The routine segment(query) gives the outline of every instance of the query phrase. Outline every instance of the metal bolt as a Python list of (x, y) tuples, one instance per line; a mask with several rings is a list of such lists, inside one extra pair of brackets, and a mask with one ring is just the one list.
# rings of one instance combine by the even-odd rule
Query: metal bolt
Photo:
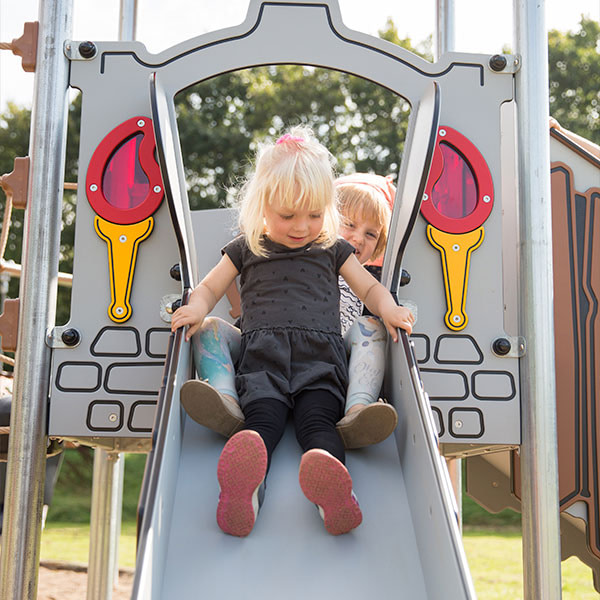
[(181, 270), (179, 262), (171, 267), (169, 273), (172, 279), (176, 280), (177, 281), (181, 281)]
[(483, 202), (488, 203), (491, 201), (491, 197), (488, 195), (484, 195), (482, 199), (483, 199)]
[(145, 126), (145, 121), (141, 119), (137, 121), (137, 126), (141, 128)]
[(491, 56), (489, 61), (489, 65), (492, 70), (498, 72), (502, 71), (507, 65), (507, 60), (505, 56), (498, 54)]
[(89, 188), (90, 190), (90, 191), (94, 192), (98, 190), (98, 186), (95, 184), (91, 184)]
[(442, 137), (446, 136), (446, 132), (447, 133), (445, 129), (440, 129), (439, 131), (439, 135)]
[(492, 349), (495, 354), (499, 356), (506, 356), (511, 350), (511, 343), (509, 339), (503, 338), (498, 338), (492, 342)]
[(119, 241), (122, 243), (125, 243), (127, 241), (127, 237), (126, 235), (122, 235), (119, 237)]
[(96, 55), (97, 49), (94, 43), (90, 41), (84, 41), (79, 44), (79, 52), (83, 58), (91, 59)]
[(459, 323), (461, 321), (461, 317), (459, 315), (455, 315), (452, 320), (453, 320), (454, 323)]
[(427, 201), (429, 199), (428, 194), (423, 194), (423, 201)]
[(119, 306), (120, 307), (116, 307), (115, 312), (118, 315), (122, 315), (124, 312), (124, 308)]
[(81, 338), (80, 334), (77, 330), (73, 328), (69, 328), (62, 332), (61, 338), (64, 343), (68, 346), (74, 346), (79, 343)]
[(452, 249), (456, 252), (460, 250), (460, 246), (458, 244), (454, 244), (452, 247)]
[(111, 413), (108, 418), (109, 421), (114, 423), (115, 422), (117, 421), (118, 417), (119, 416), (115, 413)]
[(160, 193), (162, 190), (161, 186), (157, 185), (155, 187), (154, 185), (153, 191), (156, 193)]
[(459, 420), (456, 420), (454, 424), (455, 428), (457, 429), (461, 429), (463, 426), (463, 422)]

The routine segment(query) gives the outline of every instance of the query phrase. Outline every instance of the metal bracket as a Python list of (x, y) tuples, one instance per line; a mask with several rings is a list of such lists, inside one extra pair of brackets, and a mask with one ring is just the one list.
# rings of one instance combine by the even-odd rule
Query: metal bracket
[(73, 330), (74, 328), (68, 325), (55, 327), (49, 330), (46, 335), (46, 345), (53, 349), (72, 349), (77, 347), (81, 342), (81, 335), (75, 343), (66, 343), (63, 338), (63, 333), (68, 330)]
[(521, 56), (517, 54), (513, 55), (507, 54), (498, 54), (490, 57), (488, 64), (489, 70), (494, 73), (509, 73), (513, 74), (519, 71), (521, 67)]
[[(515, 336), (501, 335), (492, 342), (491, 347), (493, 353), (500, 358), (520, 358), (524, 356), (526, 352), (526, 342), (524, 337), (520, 336)], [(503, 354), (498, 352), (494, 349), (494, 341), (500, 338), (510, 341), (510, 349), (507, 353)]]
[(8, 199), (12, 201), (12, 205), (16, 208), (21, 209), (25, 209), (27, 205), (27, 198), (29, 178), (30, 162), (30, 157), (18, 157), (14, 159), (14, 168), (12, 172), (0, 176), (0, 186), (4, 191)]
[(65, 56), (72, 61), (88, 61), (93, 59), (97, 54), (97, 50), (94, 44), (88, 41), (65, 40), (63, 49)]
[(171, 317), (174, 310), (172, 304), (177, 301), (181, 301), (181, 294), (167, 294), (161, 298), (160, 305), (159, 309), (160, 317), (164, 322), (169, 323), (171, 322)]

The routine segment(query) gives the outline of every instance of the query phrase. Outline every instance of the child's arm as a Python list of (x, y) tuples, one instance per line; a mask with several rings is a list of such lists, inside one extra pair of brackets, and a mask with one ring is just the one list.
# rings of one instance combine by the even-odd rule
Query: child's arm
[(410, 335), (415, 320), (410, 310), (404, 307), (397, 305), (389, 291), (362, 267), (353, 253), (341, 267), (340, 273), (353, 291), (364, 303), (371, 312), (382, 319), (394, 342), (398, 339), (396, 327), (404, 328)]
[(189, 326), (185, 336), (188, 341), (202, 324), (205, 318), (214, 307), (238, 274), (237, 270), (230, 258), (225, 254), (217, 265), (211, 270), (191, 293), (188, 303), (177, 310), (173, 315), (171, 323), (172, 332), (183, 326)]

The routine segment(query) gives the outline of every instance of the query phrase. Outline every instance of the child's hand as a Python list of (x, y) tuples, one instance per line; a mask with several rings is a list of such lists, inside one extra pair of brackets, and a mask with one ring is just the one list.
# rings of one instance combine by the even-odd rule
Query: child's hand
[(412, 328), (415, 322), (415, 318), (412, 312), (406, 307), (397, 305), (389, 311), (390, 312), (383, 317), (384, 323), (394, 342), (398, 342), (397, 327), (404, 329), (410, 335), (412, 332)]
[(171, 332), (175, 332), (178, 328), (188, 326), (185, 337), (187, 342), (203, 323), (205, 316), (193, 303), (179, 307), (173, 314), (171, 321)]

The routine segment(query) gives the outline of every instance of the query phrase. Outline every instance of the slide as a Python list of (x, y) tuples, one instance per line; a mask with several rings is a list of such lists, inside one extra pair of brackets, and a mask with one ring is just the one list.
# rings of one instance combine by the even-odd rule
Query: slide
[[(446, 467), (439, 453), (429, 401), (423, 389), (411, 342), (404, 332), (397, 344), (389, 344), (384, 393), (400, 414), (396, 433), (378, 446), (347, 452), (347, 462), (364, 517), (363, 523), (349, 534), (335, 537), (327, 533), (316, 508), (304, 497), (297, 481), (301, 451), (290, 428), (274, 454), (268, 478), (265, 499), (252, 533), (246, 538), (229, 537), (218, 528), (215, 517), (219, 491), (215, 467), (225, 439), (188, 419), (180, 405), (178, 392), (185, 381), (194, 376), (190, 347), (179, 330), (170, 339), (150, 452), (141, 496), (137, 562), (132, 599), (258, 598), (273, 599), (339, 598), (352, 599), (399, 597), (414, 600), (453, 600), (476, 598), (462, 545), (454, 500)], [(220, 248), (231, 238), (233, 221), (230, 210), (189, 211), (174, 109), (154, 73), (151, 79), (152, 112), (163, 181), (180, 252), (184, 303), (195, 281), (217, 261)], [(418, 135), (420, 119), (427, 122), (427, 136), (420, 135), (422, 162), (413, 154), (403, 161), (402, 183), (408, 171), (420, 173), (412, 196), (419, 199), (428, 173), (432, 133), (436, 131), (439, 97), (434, 83), (429, 97), (423, 100), (424, 109), (413, 121), (410, 136)], [(418, 210), (417, 204), (407, 213), (392, 216), (392, 228), (402, 222), (410, 223)], [(384, 268), (383, 280), (396, 280), (400, 265), (397, 259), (393, 270)], [(404, 243), (391, 238), (386, 255), (400, 253)], [(227, 307), (221, 303), (213, 313), (225, 318)], [(401, 183), (398, 193), (407, 193), (406, 185)]]
[(316, 507), (309, 503), (300, 490), (297, 473), (301, 452), (290, 428), (275, 452), (267, 481), (266, 497), (251, 535), (242, 539), (223, 534), (217, 525), (215, 515), (219, 490), (216, 475), (217, 460), (225, 439), (188, 419), (179, 404), (178, 390), (190, 375), (190, 349), (179, 333), (173, 337), (169, 351), (168, 372), (161, 394), (155, 441), (144, 487), (145, 503), (140, 532), (133, 599), (252, 598), (342, 598), (389, 597), (445, 600), (475, 598), (460, 538), (447, 471), (437, 451), (434, 429), (426, 396), (421, 389), (409, 339), (404, 334), (388, 355), (388, 397), (399, 412), (400, 419), (396, 434), (377, 446), (347, 452), (347, 463), (364, 516), (364, 522), (352, 533), (334, 538), (325, 531)]

